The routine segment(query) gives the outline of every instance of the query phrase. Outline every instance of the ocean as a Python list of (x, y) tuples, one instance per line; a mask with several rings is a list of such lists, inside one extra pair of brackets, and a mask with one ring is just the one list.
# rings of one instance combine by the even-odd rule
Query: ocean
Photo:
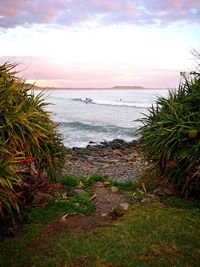
[(85, 89), (81, 90), (71, 90), (50, 90), (45, 92), (46, 101), (52, 103), (52, 105), (48, 106), (48, 110), (54, 113), (53, 120), (59, 123), (59, 130), (62, 134), (64, 138), (64, 143), (66, 147), (84, 147), (91, 142), (99, 143), (102, 141), (109, 141), (118, 138), (130, 141), (138, 138), (135, 134), (136, 130), (142, 125), (136, 120), (143, 117), (148, 112), (148, 108), (152, 106), (158, 96), (168, 96), (168, 90), (149, 89), (127, 90), (111, 90), (101, 89), (89, 90)]

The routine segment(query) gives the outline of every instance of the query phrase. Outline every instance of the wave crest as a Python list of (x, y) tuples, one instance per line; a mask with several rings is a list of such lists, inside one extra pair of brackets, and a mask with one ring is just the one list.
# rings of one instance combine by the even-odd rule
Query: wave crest
[(76, 98), (72, 100), (77, 101), (83, 102), (87, 104), (105, 105), (114, 106), (122, 106), (138, 108), (148, 108), (152, 106), (152, 104), (148, 103), (142, 103), (130, 102), (126, 102), (119, 100), (121, 101), (112, 101), (106, 100), (90, 99), (89, 97), (90, 101), (88, 101), (88, 98)]

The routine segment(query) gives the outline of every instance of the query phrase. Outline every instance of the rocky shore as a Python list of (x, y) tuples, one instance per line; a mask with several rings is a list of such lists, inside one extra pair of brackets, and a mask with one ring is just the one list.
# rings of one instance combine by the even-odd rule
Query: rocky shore
[(65, 174), (68, 175), (87, 176), (96, 174), (100, 174), (105, 177), (110, 179), (123, 181), (124, 180), (138, 180), (148, 164), (142, 157), (138, 147), (138, 141), (126, 142), (121, 139), (116, 139), (108, 142), (102, 142), (98, 145), (91, 142), (87, 147), (83, 148), (79, 148), (75, 147), (70, 150), (67, 159), (65, 169)]

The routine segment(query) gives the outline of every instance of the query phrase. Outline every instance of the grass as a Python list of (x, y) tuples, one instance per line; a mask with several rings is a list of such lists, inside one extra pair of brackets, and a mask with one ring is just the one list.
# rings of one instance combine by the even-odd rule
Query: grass
[(48, 223), (53, 221), (53, 220), (66, 214), (71, 214), (84, 213), (89, 215), (93, 213), (94, 207), (94, 203), (88, 201), (91, 195), (87, 194), (88, 195), (69, 197), (69, 198), (65, 200), (61, 200), (51, 201), (46, 208), (41, 207), (26, 209), (22, 211), (22, 218), (23, 222), (30, 224), (31, 223)]
[(30, 225), (26, 227), (24, 233), (13, 239), (8, 239), (1, 243), (0, 246), (2, 256), (0, 259), (0, 266), (35, 266), (39, 267), (52, 266), (86, 266), (90, 267), (111, 266), (192, 266), (199, 266), (200, 262), (200, 249), (199, 230), (200, 218), (198, 212), (193, 212), (188, 209), (181, 209), (173, 207), (167, 207), (163, 204), (158, 202), (153, 202), (143, 205), (132, 205), (129, 210), (122, 219), (109, 226), (102, 227), (94, 232), (65, 232), (47, 237), (40, 235), (43, 227), (40, 223)]
[(178, 208), (189, 209), (192, 211), (197, 212), (195, 211), (200, 211), (200, 203), (195, 201), (187, 200), (182, 199), (175, 196), (170, 196), (172, 197), (166, 197), (162, 199), (162, 202), (167, 205), (173, 206)]
[(112, 185), (117, 186), (120, 191), (133, 191), (137, 189), (138, 188), (138, 184), (136, 182), (129, 180), (125, 180), (127, 181), (116, 181), (112, 182)]
[(131, 180), (121, 181), (113, 181), (108, 179), (103, 176), (98, 174), (96, 174), (89, 176), (85, 177), (77, 176), (66, 176), (61, 180), (61, 184), (62, 184), (68, 187), (75, 187), (79, 185), (81, 181), (85, 186), (90, 186), (94, 185), (95, 182), (109, 182), (110, 184), (110, 186), (117, 186), (119, 190), (123, 191), (126, 190), (132, 191), (136, 189), (138, 187), (138, 183), (135, 182)]
[[(92, 193), (91, 191), (89, 194), (77, 197), (70, 197), (66, 200), (51, 201), (47, 207), (43, 208), (35, 208), (24, 210), (23, 215), (24, 223), (23, 230), (13, 238), (8, 238), (1, 242), (0, 247), (0, 266), (21, 267), (19, 266), (56, 267), (77, 267), (81, 266), (90, 267), (151, 266), (183, 266), (188, 267), (200, 265), (200, 246), (199, 231), (200, 219), (198, 205), (192, 202), (173, 197), (165, 197), (162, 202), (156, 201), (152, 201), (145, 204), (137, 203), (132, 204), (127, 213), (122, 217), (113, 223), (105, 225), (93, 231), (88, 232), (73, 230), (66, 230), (60, 233), (56, 233), (46, 236), (42, 234), (47, 224), (51, 223), (55, 219), (67, 213), (84, 213), (91, 214), (94, 207), (88, 200)], [(90, 185), (97, 180), (97, 176), (93, 177), (71, 177), (72, 180), (65, 178), (61, 181), (67, 187), (88, 181)], [(127, 194), (127, 191), (136, 198), (141, 198), (137, 195), (136, 186), (126, 183), (113, 183)], [(106, 180), (101, 176), (102, 181)]]
[(101, 175), (97, 174), (95, 174), (93, 175), (84, 177), (80, 176), (66, 176), (60, 181), (61, 183), (62, 184), (67, 187), (74, 187), (79, 186), (80, 182), (81, 182), (86, 186), (90, 186), (94, 185), (95, 182), (103, 182), (109, 180), (107, 179)]
[[(107, 180), (103, 176), (99, 175), (93, 175), (88, 177), (72, 176), (67, 176), (63, 177), (60, 181), (64, 186), (64, 188), (58, 192), (57, 192), (55, 200), (50, 201), (46, 207), (38, 207), (25, 209), (21, 211), (21, 215), (23, 223), (29, 224), (36, 223), (47, 223), (51, 222), (55, 219), (64, 215), (65, 214), (72, 214), (83, 213), (89, 215), (91, 215), (94, 210), (94, 202), (88, 200), (94, 193), (90, 186), (92, 186), (95, 182), (100, 181), (102, 182)], [(84, 185), (83, 190), (87, 193), (84, 195), (66, 197), (62, 198), (66, 191), (71, 189), (80, 185), (81, 182)]]

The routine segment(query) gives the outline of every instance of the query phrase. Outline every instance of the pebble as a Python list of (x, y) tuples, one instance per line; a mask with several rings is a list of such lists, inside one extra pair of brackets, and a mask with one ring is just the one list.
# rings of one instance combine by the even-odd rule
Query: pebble
[(110, 188), (111, 192), (115, 193), (119, 191), (118, 187), (114, 186), (111, 186)]
[(76, 189), (72, 189), (68, 192), (68, 196), (78, 196), (85, 195), (88, 193), (82, 189), (74, 188)]
[(53, 199), (53, 196), (52, 195), (41, 192), (34, 192), (36, 193), (32, 193), (33, 197), (32, 202), (31, 201), (32, 205), (37, 205), (42, 204), (48, 202)]
[(71, 148), (71, 156), (66, 159), (67, 163), (65, 169), (65, 174), (69, 175), (88, 176), (96, 174), (99, 174), (107, 178), (118, 181), (131, 180), (138, 180), (144, 170), (148, 166), (146, 162), (142, 157), (139, 151), (138, 142), (134, 140), (131, 142), (126, 142), (121, 139), (117, 139), (107, 142), (103, 142), (99, 145), (89, 145), (84, 148)]
[(124, 210), (128, 210), (128, 209), (130, 205), (130, 203), (121, 203), (119, 204), (119, 208), (120, 208)]

